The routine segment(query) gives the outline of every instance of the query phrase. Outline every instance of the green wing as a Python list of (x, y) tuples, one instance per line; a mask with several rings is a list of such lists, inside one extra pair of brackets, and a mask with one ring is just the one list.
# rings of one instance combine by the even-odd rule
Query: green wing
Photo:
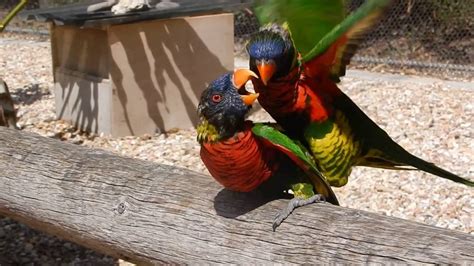
[(346, 11), (345, 10), (344, 0), (257, 0), (254, 9), (256, 15), (261, 24), (276, 23), (287, 26), (297, 49), (303, 56), (311, 51), (314, 47), (321, 39), (344, 19)]
[(303, 62), (314, 61), (307, 72), (310, 76), (323, 74), (328, 74), (334, 81), (338, 82), (340, 76), (345, 75), (345, 68), (349, 63), (365, 33), (370, 30), (386, 8), (393, 1), (389, 0), (368, 0), (354, 12), (345, 18), (344, 0), (256, 0), (255, 13), (262, 24), (271, 23), (278, 23), (284, 25), (288, 28), (297, 50), (300, 54)]
[(256, 135), (266, 140), (288, 156), (289, 157), (306, 172), (311, 179), (318, 193), (322, 194), (326, 197), (328, 202), (338, 205), (338, 201), (336, 196), (329, 184), (317, 168), (310, 154), (306, 148), (298, 142), (291, 139), (270, 124), (255, 123), (251, 131)]
[(303, 54), (303, 61), (307, 61), (323, 53), (334, 43), (343, 36), (345, 36), (349, 39), (360, 39), (358, 37), (367, 31), (375, 23), (377, 18), (382, 14), (385, 9), (391, 2), (391, 0), (367, 0), (364, 4), (351, 14), (338, 25), (330, 30), (326, 35), (319, 39), (315, 46), (306, 54)]

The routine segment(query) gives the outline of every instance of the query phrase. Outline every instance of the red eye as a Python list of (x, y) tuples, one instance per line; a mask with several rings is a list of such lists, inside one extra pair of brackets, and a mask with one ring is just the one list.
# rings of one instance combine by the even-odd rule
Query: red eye
[(212, 101), (216, 103), (218, 103), (222, 100), (222, 96), (218, 94), (214, 94), (216, 95), (212, 95)]

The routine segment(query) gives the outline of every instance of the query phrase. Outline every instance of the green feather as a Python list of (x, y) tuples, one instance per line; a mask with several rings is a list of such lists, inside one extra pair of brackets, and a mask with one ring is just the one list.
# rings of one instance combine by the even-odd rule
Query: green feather
[(299, 52), (303, 55), (312, 50), (316, 43), (321, 39), (344, 19), (345, 13), (344, 0), (257, 0), (254, 11), (261, 24), (277, 23), (282, 25), (286, 23), (296, 47)]
[[(276, 146), (281, 147), (288, 154), (290, 153), (296, 156), (297, 159), (305, 165), (308, 169), (303, 169), (310, 178), (317, 191), (327, 197), (326, 200), (337, 205), (339, 204), (334, 192), (327, 181), (318, 169), (313, 158), (305, 147), (297, 141), (293, 140), (277, 129), (278, 125), (272, 126), (272, 124), (255, 123), (251, 131), (256, 135), (270, 142)], [(305, 193), (306, 197), (312, 195)]]
[[(358, 23), (370, 25), (370, 15), (382, 13), (383, 9), (388, 6), (391, 0), (367, 0), (361, 7), (354, 12), (338, 25), (335, 27), (321, 39), (317, 40), (317, 44), (307, 53), (302, 53), (303, 57), (303, 61), (308, 61), (317, 56), (323, 53), (326, 49)], [(366, 28), (365, 25), (359, 25), (362, 29)]]
[[(358, 9), (345, 19), (345, 0), (257, 0), (255, 6), (254, 11), (261, 24), (276, 23), (287, 26), (297, 50), (302, 56), (303, 62), (306, 62), (325, 52), (328, 48), (331, 45), (350, 30), (354, 30), (354, 36), (349, 36), (349, 38), (358, 39), (360, 33), (364, 33), (373, 24), (374, 20), (391, 2), (391, 0), (368, 0)], [(343, 74), (343, 69), (335, 69), (336, 77)], [(338, 66), (338, 68), (344, 68), (344, 66)]]
[(315, 195), (313, 185), (312, 185), (308, 183), (296, 183), (291, 186), (291, 190), (293, 191), (295, 197), (306, 199), (307, 199)]
[(315, 171), (319, 173), (313, 160), (309, 155), (309, 152), (301, 145), (294, 141), (284, 134), (277, 129), (273, 127), (268, 124), (257, 123), (252, 127), (252, 132), (256, 135), (265, 139), (276, 145), (283, 147), (293, 153), (309, 167)]

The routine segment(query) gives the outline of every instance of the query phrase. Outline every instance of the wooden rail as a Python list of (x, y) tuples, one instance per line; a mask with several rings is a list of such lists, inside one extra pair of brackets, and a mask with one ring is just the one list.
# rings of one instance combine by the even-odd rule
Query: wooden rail
[(113, 256), (140, 263), (318, 263), (465, 263), (474, 264), (474, 236), (404, 220), (326, 204), (316, 204), (298, 209), (273, 233), (270, 224), (276, 212), (287, 204), (286, 200), (269, 201), (255, 193), (245, 194), (222, 190), (210, 177), (180, 168), (117, 156), (110, 153), (65, 143), (33, 134), (0, 127), (0, 212), (32, 227)]

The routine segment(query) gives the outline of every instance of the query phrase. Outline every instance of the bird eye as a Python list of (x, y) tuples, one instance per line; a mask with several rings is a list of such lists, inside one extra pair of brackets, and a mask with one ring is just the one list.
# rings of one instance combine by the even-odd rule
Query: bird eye
[(213, 96), (212, 94), (212, 101), (216, 103), (217, 103), (221, 102), (222, 98), (222, 96), (218, 94), (214, 94)]

